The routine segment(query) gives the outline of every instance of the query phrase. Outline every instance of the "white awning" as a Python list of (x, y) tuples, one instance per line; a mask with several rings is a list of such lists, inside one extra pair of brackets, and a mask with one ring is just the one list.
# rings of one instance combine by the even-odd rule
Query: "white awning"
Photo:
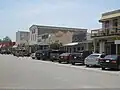
[(16, 48), (17, 46), (18, 45), (14, 45), (13, 48)]
[(65, 44), (62, 46), (71, 46), (78, 45), (78, 42), (76, 42), (72, 43)]

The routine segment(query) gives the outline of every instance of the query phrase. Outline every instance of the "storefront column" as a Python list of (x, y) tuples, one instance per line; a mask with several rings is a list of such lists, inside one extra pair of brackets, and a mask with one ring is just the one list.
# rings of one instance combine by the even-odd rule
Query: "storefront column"
[(96, 51), (96, 41), (94, 39), (93, 43), (94, 49), (94, 54)]
[(116, 44), (116, 55), (118, 55), (118, 44)]
[(102, 41), (98, 44), (100, 44), (100, 46), (99, 50), (100, 48), (99, 52), (102, 54), (104, 51), (105, 53), (105, 43), (106, 42)]
[(86, 51), (88, 51), (89, 43), (85, 43), (86, 45)]

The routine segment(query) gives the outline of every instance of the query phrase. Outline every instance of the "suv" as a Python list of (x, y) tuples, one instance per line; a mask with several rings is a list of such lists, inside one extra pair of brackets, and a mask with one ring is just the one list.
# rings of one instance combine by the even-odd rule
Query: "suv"
[(73, 53), (71, 54), (72, 58), (70, 61), (72, 65), (75, 65), (75, 63), (80, 63), (84, 64), (84, 60), (82, 58), (82, 53)]
[(91, 54), (93, 53), (90, 51), (84, 51), (79, 53), (74, 53), (72, 54), (72, 58), (71, 62), (74, 66), (75, 64), (76, 63), (82, 63), (84, 66), (84, 62), (85, 58)]
[(51, 61), (55, 61), (59, 60), (59, 58), (60, 54), (65, 53), (65, 51), (57, 50), (51, 50), (50, 53), (50, 59)]
[(38, 60), (43, 59), (41, 60), (46, 60), (50, 58), (50, 50), (38, 50), (37, 52), (36, 50), (35, 56)]

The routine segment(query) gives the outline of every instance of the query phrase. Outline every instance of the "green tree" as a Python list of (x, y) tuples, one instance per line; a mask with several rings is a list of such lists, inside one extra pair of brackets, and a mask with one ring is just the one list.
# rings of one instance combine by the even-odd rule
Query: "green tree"
[(60, 48), (62, 45), (63, 44), (58, 42), (60, 41), (55, 41), (54, 43), (50, 44), (50, 49), (56, 49), (54, 50), (60, 49)]
[(5, 38), (4, 37), (2, 41), (5, 42), (12, 42), (10, 38), (7, 36)]
[(0, 42), (2, 42), (2, 39), (0, 39)]

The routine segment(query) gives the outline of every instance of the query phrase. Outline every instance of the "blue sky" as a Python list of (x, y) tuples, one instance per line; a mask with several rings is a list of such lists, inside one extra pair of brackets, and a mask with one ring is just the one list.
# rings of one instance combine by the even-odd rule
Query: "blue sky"
[(90, 29), (98, 28), (102, 25), (97, 21), (100, 19), (102, 13), (105, 12), (117, 9), (120, 9), (120, 0), (0, 0), (0, 38), (2, 38), (6, 36), (8, 36), (13, 40), (15, 40), (15, 32), (19, 30), (23, 30), (28, 31), (30, 26), (33, 24), (44, 25), (62, 26), (73, 27), (87, 28)]

